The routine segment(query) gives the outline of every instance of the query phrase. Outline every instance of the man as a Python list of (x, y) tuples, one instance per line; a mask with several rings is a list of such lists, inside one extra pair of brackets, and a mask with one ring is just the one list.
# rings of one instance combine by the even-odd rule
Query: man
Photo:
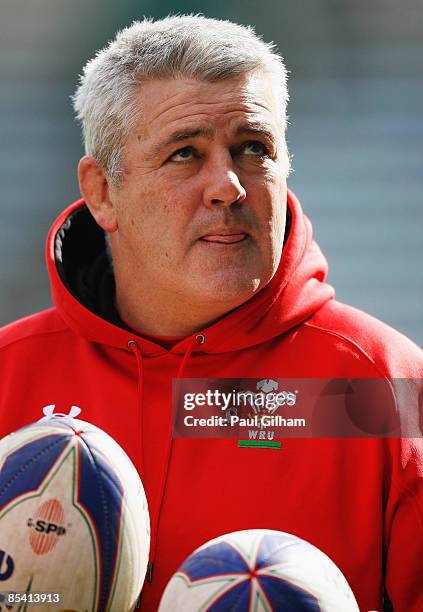
[(4, 328), (1, 337), (1, 435), (40, 417), (41, 407), (55, 403), (57, 412), (67, 412), (72, 404), (82, 408), (81, 417), (106, 430), (121, 444), (136, 464), (146, 489), (151, 518), (151, 544), (149, 576), (143, 591), (142, 609), (155, 610), (166, 582), (185, 557), (198, 545), (225, 532), (251, 528), (279, 529), (303, 537), (327, 553), (346, 575), (362, 610), (389, 608), (388, 595), (395, 611), (420, 612), (423, 608), (421, 577), (423, 508), (422, 475), (423, 455), (419, 439), (286, 439), (278, 450), (239, 445), (235, 439), (172, 439), (171, 391), (173, 378), (383, 378), (421, 378), (423, 353), (410, 341), (376, 319), (334, 300), (334, 291), (325, 281), (327, 263), (312, 238), (311, 226), (294, 195), (286, 191), (289, 162), (285, 139), (286, 73), (281, 58), (249, 29), (227, 22), (187, 16), (133, 24), (87, 64), (74, 100), (84, 131), (86, 154), (78, 164), (82, 200), (69, 207), (56, 221), (49, 235), (47, 257), (55, 307)]

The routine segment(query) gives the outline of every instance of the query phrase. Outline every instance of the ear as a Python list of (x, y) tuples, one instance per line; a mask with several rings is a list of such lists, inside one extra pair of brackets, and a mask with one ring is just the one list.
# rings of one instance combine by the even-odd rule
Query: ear
[(118, 227), (117, 222), (116, 209), (110, 197), (110, 190), (109, 181), (103, 168), (99, 165), (94, 157), (90, 156), (85, 156), (81, 158), (78, 167), (78, 174), (80, 190), (90, 211), (98, 225), (104, 230), (108, 232), (115, 232)]

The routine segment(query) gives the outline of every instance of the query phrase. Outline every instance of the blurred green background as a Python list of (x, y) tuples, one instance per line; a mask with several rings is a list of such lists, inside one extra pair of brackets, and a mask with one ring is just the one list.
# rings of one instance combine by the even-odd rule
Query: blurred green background
[(338, 298), (372, 313), (423, 344), (423, 6), (422, 0), (291, 0), (180, 2), (73, 0), (0, 0), (0, 169), (1, 203), (0, 247), (0, 324), (51, 305), (44, 259), (44, 238), (52, 221), (63, 207), (78, 197), (75, 168), (82, 151), (80, 132), (72, 117), (71, 97), (84, 62), (113, 37), (116, 30), (145, 15), (159, 17), (172, 12), (201, 12), (205, 15), (253, 25), (266, 39), (276, 41), (291, 73), (288, 141), (295, 171), (289, 181), (314, 224), (315, 236), (330, 262), (329, 280), (335, 286)]

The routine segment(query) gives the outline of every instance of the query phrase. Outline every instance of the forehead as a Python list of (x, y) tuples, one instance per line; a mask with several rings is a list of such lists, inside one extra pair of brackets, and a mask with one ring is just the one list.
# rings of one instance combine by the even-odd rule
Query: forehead
[(143, 139), (155, 140), (163, 137), (177, 129), (202, 130), (211, 134), (222, 131), (236, 131), (240, 123), (267, 124), (269, 128), (276, 132), (280, 124), (280, 106), (276, 97), (273, 79), (266, 75), (249, 75), (215, 82), (208, 82), (181, 78), (173, 79), (153, 80), (143, 84), (139, 92), (140, 119), (136, 128), (137, 136)]

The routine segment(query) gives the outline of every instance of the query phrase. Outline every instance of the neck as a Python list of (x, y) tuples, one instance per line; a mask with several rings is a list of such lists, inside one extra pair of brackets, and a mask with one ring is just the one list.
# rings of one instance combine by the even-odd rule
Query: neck
[[(178, 296), (172, 296), (168, 293), (163, 300), (158, 295), (156, 300), (149, 300), (145, 292), (137, 292), (136, 295), (121, 291), (116, 278), (116, 307), (121, 318), (132, 327), (151, 336), (188, 336), (205, 329), (232, 309), (224, 304), (194, 304), (191, 300), (188, 304)], [(138, 298), (142, 294), (142, 301)]]

